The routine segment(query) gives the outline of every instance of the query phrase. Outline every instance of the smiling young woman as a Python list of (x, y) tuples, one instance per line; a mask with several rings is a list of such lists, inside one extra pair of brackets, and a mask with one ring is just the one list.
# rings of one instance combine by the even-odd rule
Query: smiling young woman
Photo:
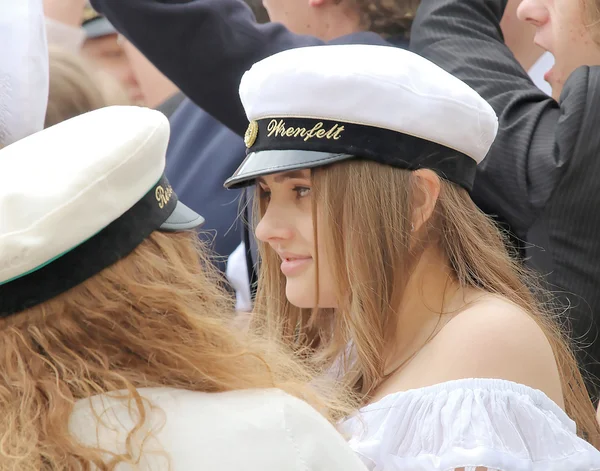
[(409, 470), (443, 470), (483, 469), (509, 471), (542, 463), (564, 471), (591, 471), (600, 465), (600, 453), (574, 433), (599, 443), (594, 411), (573, 357), (558, 327), (526, 285), (527, 275), (507, 253), (502, 236), (492, 221), (477, 208), (469, 196), (477, 164), (483, 160), (497, 132), (497, 117), (489, 105), (470, 87), (418, 55), (392, 48), (372, 46), (325, 46), (284, 51), (254, 65), (241, 81), (240, 94), (250, 120), (247, 158), (225, 185), (239, 188), (257, 182), (256, 235), (260, 242), (261, 266), (254, 321), (263, 331), (287, 342), (328, 374), (336, 374), (342, 384), (349, 384), (362, 401), (359, 415), (342, 423), (352, 446), (370, 469)]

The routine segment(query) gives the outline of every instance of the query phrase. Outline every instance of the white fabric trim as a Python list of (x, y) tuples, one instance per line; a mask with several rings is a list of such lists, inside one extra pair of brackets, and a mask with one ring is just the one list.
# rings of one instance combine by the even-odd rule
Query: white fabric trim
[(234, 289), (236, 294), (236, 310), (241, 311), (250, 312), (252, 308), (250, 285), (246, 260), (245, 248), (245, 244), (242, 242), (231, 254), (228, 258), (226, 270), (226, 275), (228, 280)]
[(352, 435), (350, 445), (360, 455), (371, 470), (400, 471), (450, 471), (457, 468), (482, 467), (489, 470), (514, 471), (600, 471), (600, 452), (576, 435), (575, 423), (553, 402), (542, 392), (519, 384), (497, 379), (465, 379), (393, 394), (362, 409), (359, 417), (354, 417), (343, 424), (343, 431)]
[(544, 80), (544, 76), (549, 69), (554, 65), (554, 59), (553, 55), (549, 52), (545, 52), (536, 62), (530, 69), (528, 73), (529, 73), (530, 77), (536, 86), (550, 96), (552, 95), (552, 89), (550, 85)]

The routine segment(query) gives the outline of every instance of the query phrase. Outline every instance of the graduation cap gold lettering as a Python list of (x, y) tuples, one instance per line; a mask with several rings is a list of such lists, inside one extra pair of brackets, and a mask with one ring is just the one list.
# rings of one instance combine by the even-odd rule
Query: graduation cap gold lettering
[(285, 121), (273, 119), (269, 123), (267, 127), (268, 135), (270, 137), (302, 137), (305, 142), (313, 138), (318, 139), (339, 140), (342, 134), (345, 129), (343, 125), (337, 124), (333, 125), (330, 129), (325, 129), (323, 122), (318, 122), (310, 129), (299, 127), (286, 126)]
[(171, 198), (173, 193), (173, 190), (171, 186), (167, 186), (166, 189), (159, 185), (156, 189), (155, 192), (156, 199), (159, 204), (159, 208), (163, 209), (162, 208), (167, 205)]

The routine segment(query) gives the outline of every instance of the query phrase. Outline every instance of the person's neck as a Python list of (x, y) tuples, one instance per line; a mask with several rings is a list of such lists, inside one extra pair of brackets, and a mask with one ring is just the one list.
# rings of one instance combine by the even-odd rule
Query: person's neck
[(431, 337), (436, 335), (449, 317), (442, 317), (442, 314), (450, 314), (459, 310), (466, 304), (465, 291), (456, 280), (446, 259), (437, 249), (429, 248), (424, 251), (408, 281), (403, 294), (401, 304), (397, 312), (397, 320), (396, 335), (387, 355), (385, 373), (388, 374), (396, 370), (411, 359), (428, 341)]
[(321, 11), (322, 21), (319, 34), (319, 38), (328, 42), (347, 35), (363, 31), (364, 29), (360, 23), (360, 19), (357, 13), (348, 8), (346, 8), (341, 11), (342, 5), (331, 5), (327, 11)]

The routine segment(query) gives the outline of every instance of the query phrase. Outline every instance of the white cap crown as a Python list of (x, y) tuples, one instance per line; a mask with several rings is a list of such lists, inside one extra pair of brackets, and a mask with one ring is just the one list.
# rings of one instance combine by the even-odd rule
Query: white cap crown
[(310, 118), (365, 125), (395, 131), (439, 144), (467, 155), (479, 163), (486, 155), (495, 138), (498, 127), (497, 116), (489, 104), (469, 86), (426, 59), (408, 51), (393, 47), (360, 45), (331, 45), (293, 49), (279, 53), (257, 63), (243, 76), (240, 87), (240, 96), (248, 118), (251, 122), (274, 117)]

